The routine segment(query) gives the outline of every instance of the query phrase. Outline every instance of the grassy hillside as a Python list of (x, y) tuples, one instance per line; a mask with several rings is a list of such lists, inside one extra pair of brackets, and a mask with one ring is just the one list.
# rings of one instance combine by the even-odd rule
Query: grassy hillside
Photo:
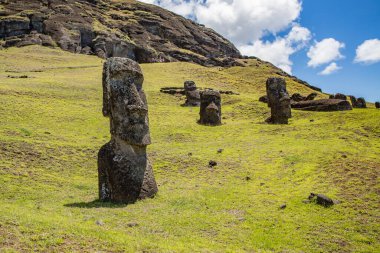
[[(268, 65), (251, 60), (246, 68), (206, 68), (187, 63), (149, 64), (142, 65), (146, 80), (144, 84), (148, 98), (152, 144), (148, 149), (159, 187), (159, 193), (156, 198), (125, 206), (97, 202), (97, 153), (100, 147), (109, 140), (109, 121), (101, 115), (101, 59), (91, 56), (77, 55), (41, 47), (28, 47), (20, 49), (14, 48), (0, 51), (0, 252), (32, 251), (57, 252), (310, 252), (380, 252), (379, 224), (380, 112), (373, 107), (345, 112), (323, 113), (294, 111), (289, 125), (281, 126), (263, 124), (269, 113), (267, 106), (257, 101), (265, 92), (265, 80), (275, 71)], [(225, 89), (241, 92), (239, 96), (223, 96), (223, 125), (219, 127), (205, 127), (197, 124), (199, 108), (182, 108), (183, 98), (158, 93), (160, 88), (166, 86), (181, 86), (187, 78), (196, 81), (198, 86)], [(311, 192), (322, 193), (342, 202), (329, 209), (303, 202)], [(312, 90), (288, 80), (288, 90), (308, 95)], [(210, 159), (218, 162), (218, 167), (207, 168)], [(279, 207), (286, 203), (287, 207), (283, 211)], [(9, 78), (24, 75), (30, 78)], [(218, 155), (217, 149), (225, 149)]]

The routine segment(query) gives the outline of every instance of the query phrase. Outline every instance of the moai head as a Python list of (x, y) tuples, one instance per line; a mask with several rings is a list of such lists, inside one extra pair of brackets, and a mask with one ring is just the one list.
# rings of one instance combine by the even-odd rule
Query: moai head
[(185, 81), (184, 83), (184, 87), (185, 91), (193, 91), (197, 89), (196, 85), (194, 81)]
[(355, 107), (353, 108), (357, 107), (357, 100), (355, 96), (349, 96), (351, 101), (352, 107)]
[(366, 102), (364, 98), (361, 97), (357, 99), (357, 107), (360, 108), (367, 108)]
[(144, 78), (140, 66), (132, 60), (125, 58), (114, 57), (107, 60), (104, 65), (103, 72), (103, 115), (110, 118), (111, 134), (114, 138), (119, 138), (132, 145), (141, 146), (151, 144), (148, 121), (148, 111), (146, 98), (142, 86)]
[(221, 97), (219, 91), (210, 90), (206, 90), (206, 91), (201, 92), (201, 97), (200, 118), (200, 123), (206, 125), (221, 125)]
[(268, 98), (268, 104), (271, 108), (271, 115), (270, 122), (276, 124), (287, 124), (288, 120), (291, 116), (290, 98), (288, 93), (286, 89), (286, 84), (285, 79), (281, 78), (269, 78), (266, 83), (267, 94)]
[(380, 102), (376, 102), (375, 105), (376, 108), (379, 109), (380, 109)]

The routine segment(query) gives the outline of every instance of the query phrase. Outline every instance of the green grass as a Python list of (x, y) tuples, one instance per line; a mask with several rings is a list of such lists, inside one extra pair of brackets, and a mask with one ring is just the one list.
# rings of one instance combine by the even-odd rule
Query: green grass
[[(379, 252), (379, 227), (380, 112), (371, 104), (369, 109), (358, 109), (347, 112), (322, 113), (294, 111), (289, 125), (281, 126), (263, 124), (269, 113), (267, 106), (257, 101), (265, 92), (265, 79), (276, 72), (269, 66), (250, 59), (249, 67), (219, 68), (207, 68), (187, 63), (142, 64), (145, 80), (144, 86), (148, 97), (152, 143), (148, 149), (159, 187), (159, 194), (154, 198), (126, 206), (97, 202), (97, 153), (100, 147), (109, 140), (109, 121), (101, 115), (102, 98), (101, 85), (102, 60), (92, 56), (76, 55), (58, 50), (33, 46), (19, 49), (13, 48), (0, 51), (0, 252), (32, 251), (55, 252), (312, 252)], [(188, 79), (196, 81), (198, 86), (238, 91), (240, 96), (223, 96), (223, 125), (219, 127), (205, 127), (197, 124), (199, 108), (181, 108), (182, 98), (159, 93), (160, 88), (166, 86), (180, 86)], [(329, 209), (303, 202), (311, 192), (322, 193), (342, 202)], [(313, 91), (288, 79), (288, 90), (306, 95)], [(25, 75), (32, 78), (24, 79), (10, 79), (7, 75)], [(212, 169), (207, 167), (209, 160), (217, 160), (218, 166)], [(278, 209), (284, 202), (288, 206), (283, 210)], [(217, 150), (223, 148), (223, 154), (217, 154)]]

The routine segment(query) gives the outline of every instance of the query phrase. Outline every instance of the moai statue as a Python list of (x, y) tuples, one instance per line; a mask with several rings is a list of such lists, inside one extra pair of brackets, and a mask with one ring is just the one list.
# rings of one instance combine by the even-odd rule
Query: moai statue
[(361, 97), (357, 99), (357, 108), (367, 108), (366, 102), (364, 98)]
[(185, 106), (199, 106), (200, 104), (200, 93), (197, 89), (195, 82), (191, 81), (186, 81), (184, 84), (185, 93), (186, 97), (186, 101), (184, 105)]
[(286, 84), (285, 79), (281, 78), (269, 78), (266, 83), (266, 87), (268, 99), (268, 104), (271, 109), (271, 117), (267, 121), (268, 123), (277, 124), (288, 124), (288, 119), (291, 118), (291, 100), (288, 93), (286, 89)]
[(376, 108), (379, 109), (380, 109), (380, 102), (376, 102), (375, 105)]
[(209, 125), (214, 126), (221, 125), (221, 96), (219, 91), (210, 90), (206, 90), (206, 91), (201, 92), (200, 97), (201, 97), (200, 112), (200, 118), (199, 123), (205, 125)]
[(147, 101), (142, 86), (144, 78), (140, 66), (135, 62), (129, 59), (125, 58), (114, 57), (107, 60), (104, 65), (103, 70), (103, 115), (110, 118), (110, 124), (111, 140), (100, 149), (98, 156), (99, 190), (99, 198), (103, 201), (110, 201), (124, 203), (133, 203), (137, 200), (152, 197), (156, 194), (158, 190), (153, 173), (152, 167), (150, 163), (146, 152), (146, 148), (151, 142), (149, 130), (148, 112)]
[(353, 108), (357, 108), (357, 100), (355, 96), (349, 96), (351, 103), (351, 104)]

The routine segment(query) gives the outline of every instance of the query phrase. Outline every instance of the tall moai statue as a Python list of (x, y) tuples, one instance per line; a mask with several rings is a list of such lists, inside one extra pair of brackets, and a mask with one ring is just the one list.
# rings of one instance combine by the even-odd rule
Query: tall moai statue
[(221, 96), (219, 91), (210, 90), (206, 90), (206, 91), (201, 92), (200, 116), (199, 124), (208, 125), (214, 126), (221, 125)]
[(152, 197), (157, 193), (158, 189), (153, 173), (152, 167), (149, 161), (146, 150), (151, 141), (149, 129), (148, 110), (146, 97), (142, 87), (144, 78), (140, 66), (132, 60), (125, 58), (114, 57), (107, 60), (104, 65), (103, 70), (103, 115), (110, 118), (110, 124), (111, 140), (100, 149), (98, 156), (99, 190), (99, 198), (103, 201), (110, 201), (124, 203), (133, 203), (140, 199)]
[(291, 118), (291, 100), (288, 93), (286, 89), (286, 84), (285, 79), (281, 78), (268, 78), (266, 83), (266, 87), (268, 99), (268, 105), (271, 109), (271, 117), (266, 121), (273, 124), (288, 124), (288, 119)]

